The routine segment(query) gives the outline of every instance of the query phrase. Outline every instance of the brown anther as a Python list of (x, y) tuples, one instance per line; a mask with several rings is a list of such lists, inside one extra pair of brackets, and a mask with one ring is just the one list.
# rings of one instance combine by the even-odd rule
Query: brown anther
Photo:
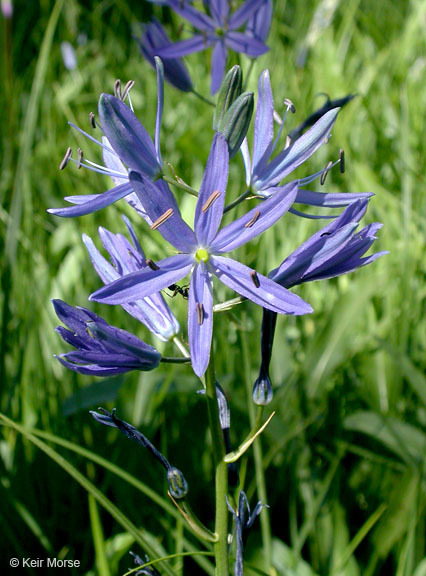
[(324, 184), (328, 173), (333, 164), (332, 161), (330, 161), (325, 168), (321, 176), (320, 183), (322, 185)]
[(284, 104), (293, 114), (296, 112), (296, 109), (293, 103), (290, 99), (286, 98), (285, 97)]
[(260, 215), (260, 211), (256, 211), (251, 219), (245, 224), (245, 228), (249, 228), (253, 226), (258, 219)]
[(83, 157), (84, 157), (83, 152), (79, 147), (77, 151), (78, 157), (78, 161), (77, 168), (80, 169), (82, 165)]
[(154, 271), (160, 270), (160, 267), (151, 259), (146, 259), (146, 263), (149, 268)]
[(258, 288), (260, 287), (260, 283), (259, 278), (256, 271), (254, 270), (250, 272), (250, 276), (252, 281), (256, 288)]
[(201, 325), (203, 324), (204, 318), (204, 308), (202, 303), (196, 302), (197, 320), (198, 324)]
[(120, 79), (117, 79), (114, 84), (114, 96), (117, 98), (121, 100), (122, 99), (121, 90), (121, 83)]
[(344, 150), (342, 149), (340, 149), (339, 156), (340, 166), (340, 172), (342, 175), (345, 171), (345, 159)]
[(221, 194), (222, 193), (218, 190), (215, 190), (208, 198), (202, 207), (202, 212), (205, 213), (208, 209), (215, 201)]
[(152, 230), (156, 230), (156, 229), (170, 218), (173, 214), (173, 210), (174, 209), (170, 208), (165, 212), (156, 220), (153, 223), (150, 227)]
[(122, 100), (124, 101), (128, 95), (128, 94), (133, 87), (135, 83), (133, 80), (129, 80), (125, 85), (121, 96)]
[(322, 232), (324, 233), (320, 234), (320, 237), (329, 236), (331, 235), (331, 232)]
[(96, 129), (96, 121), (95, 114), (92, 112), (90, 112), (89, 115), (89, 120), (91, 125), (93, 129)]
[(62, 170), (66, 167), (70, 160), (72, 156), (72, 149), (69, 147), (68, 147), (64, 156), (59, 166), (59, 169)]

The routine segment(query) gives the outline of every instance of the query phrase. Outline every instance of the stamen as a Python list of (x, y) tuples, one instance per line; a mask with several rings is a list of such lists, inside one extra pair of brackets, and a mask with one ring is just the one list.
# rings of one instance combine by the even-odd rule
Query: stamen
[(342, 175), (345, 171), (345, 159), (344, 150), (342, 149), (341, 148), (339, 154), (340, 168), (340, 172)]
[[(277, 135), (273, 143), (271, 153), (274, 151), (279, 139), (280, 139), (284, 126), (287, 114), (289, 110), (293, 113), (297, 112), (296, 111), (295, 107), (291, 100), (285, 97), (284, 102), (285, 107), (286, 105), (286, 110), (280, 124), (280, 127)], [(285, 148), (287, 148), (287, 141), (286, 144)]]
[(197, 320), (198, 324), (201, 325), (203, 324), (204, 318), (204, 308), (202, 303), (196, 302)]
[(68, 122), (69, 125), (83, 135), (92, 141), (99, 146), (117, 156), (116, 152), (109, 146), (107, 146), (80, 128), (76, 125), (71, 122)]
[(322, 232), (324, 233), (320, 234), (320, 237), (329, 236), (331, 235), (331, 232)]
[(59, 170), (62, 170), (66, 167), (70, 160), (72, 155), (72, 149), (69, 147), (68, 147), (64, 156), (59, 166)]
[(156, 220), (153, 223), (150, 227), (152, 230), (156, 230), (159, 226), (166, 222), (173, 214), (173, 210), (174, 209), (170, 208), (165, 212)]
[(290, 99), (286, 98), (284, 100), (284, 105), (286, 105), (289, 110), (294, 114), (296, 111), (295, 107), (293, 103)]
[(322, 174), (320, 180), (320, 184), (323, 185), (324, 185), (327, 175), (330, 169), (333, 165), (333, 161), (329, 161)]
[(77, 167), (79, 170), (82, 166), (83, 156), (84, 158), (83, 152), (79, 147), (77, 151), (78, 155), (78, 163)]
[(245, 224), (245, 228), (249, 228), (253, 226), (258, 219), (260, 215), (260, 211), (256, 211), (251, 219)]
[(258, 288), (260, 287), (260, 283), (259, 278), (256, 271), (254, 270), (250, 272), (250, 276), (252, 281), (256, 288)]
[(154, 271), (160, 270), (160, 267), (151, 259), (146, 259), (146, 263), (149, 268)]
[(118, 178), (128, 179), (128, 173), (124, 172), (115, 171), (106, 167), (96, 163), (87, 159), (85, 159), (85, 163), (89, 164), (89, 165), (99, 169), (103, 173), (110, 176), (114, 176)]
[(108, 176), (128, 180), (128, 175), (110, 170), (86, 159), (82, 163), (81, 161), (70, 158), (70, 161), (75, 163), (79, 167), (83, 167), (95, 172)]
[(96, 121), (95, 114), (92, 112), (90, 112), (89, 115), (89, 120), (91, 125), (93, 129), (96, 129)]
[(221, 194), (222, 193), (218, 190), (215, 190), (209, 197), (202, 207), (202, 212), (205, 213), (208, 209), (217, 199)]
[(130, 80), (125, 84), (121, 97), (122, 95), (122, 100), (124, 101), (128, 95), (130, 91), (133, 87), (136, 81)]
[(117, 98), (121, 100), (122, 99), (121, 90), (121, 83), (120, 79), (117, 79), (114, 84), (114, 96)]
[[(324, 173), (324, 169), (321, 170), (309, 176), (303, 178), (299, 180), (299, 186), (304, 186), (314, 181), (315, 180)], [(335, 162), (331, 164), (330, 168), (335, 166), (336, 165), (340, 162), (340, 160), (336, 160)]]

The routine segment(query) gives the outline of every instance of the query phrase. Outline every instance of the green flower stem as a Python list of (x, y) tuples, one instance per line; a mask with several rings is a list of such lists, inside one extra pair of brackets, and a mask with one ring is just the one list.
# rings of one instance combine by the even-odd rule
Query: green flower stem
[(165, 363), (173, 363), (177, 364), (188, 363), (190, 362), (190, 358), (186, 357), (168, 357), (162, 356), (160, 360), (160, 362)]
[(178, 501), (173, 498), (169, 491), (169, 496), (188, 524), (203, 540), (210, 542), (217, 542), (217, 535), (208, 530), (204, 525), (193, 512), (190, 506), (185, 500), (181, 501)]
[(185, 183), (185, 182), (177, 177), (170, 177), (166, 175), (163, 174), (161, 178), (168, 183), (188, 193), (193, 196), (198, 197), (198, 192)]
[(254, 67), (255, 61), (256, 60), (252, 58), (251, 60), (250, 58), (250, 63), (246, 75), (244, 83), (243, 91), (246, 91), (248, 86), (249, 80)]
[[(253, 429), (257, 422), (261, 421), (263, 411), (263, 407), (258, 407), (257, 414), (252, 398), (252, 384), (250, 372), (249, 353), (246, 331), (242, 331), (242, 349), (244, 361), (244, 368), (247, 398), (250, 423)], [(255, 469), (256, 482), (258, 498), (263, 504), (267, 504), (267, 495), (263, 463), (263, 453), (260, 439), (257, 441), (253, 442), (253, 449)], [(260, 515), (260, 519), (266, 571), (268, 574), (272, 574), (271, 556), (272, 554), (272, 543), (269, 508), (264, 507)]]
[(198, 92), (193, 89), (192, 88), (191, 93), (205, 103), (209, 104), (210, 106), (215, 107), (216, 105), (213, 101), (208, 98), (207, 98)]
[(253, 194), (251, 190), (247, 190), (238, 197), (224, 208), (224, 213), (228, 212), (229, 211), (234, 208), (246, 199), (252, 194)]
[(227, 465), (224, 461), (225, 452), (225, 448), (222, 430), (220, 424), (217, 398), (216, 393), (216, 384), (214, 366), (214, 354), (212, 348), (209, 365), (205, 376), (207, 401), (208, 405), (209, 422), (212, 438), (215, 467), (216, 514), (215, 519), (215, 531), (218, 539), (214, 546), (216, 565), (216, 576), (229, 576), (228, 553), (228, 545), (227, 541), (228, 531), (228, 513), (226, 499), (228, 488), (228, 482)]

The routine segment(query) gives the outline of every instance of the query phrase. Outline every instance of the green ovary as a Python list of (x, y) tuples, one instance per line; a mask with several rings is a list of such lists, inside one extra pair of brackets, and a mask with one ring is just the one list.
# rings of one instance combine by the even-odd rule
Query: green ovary
[(209, 259), (209, 254), (207, 250), (203, 248), (199, 248), (195, 254), (195, 257), (198, 262), (207, 262)]

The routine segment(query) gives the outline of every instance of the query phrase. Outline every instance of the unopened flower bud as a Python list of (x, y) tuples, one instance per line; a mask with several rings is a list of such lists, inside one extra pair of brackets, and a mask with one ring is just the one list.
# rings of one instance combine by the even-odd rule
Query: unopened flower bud
[(228, 143), (229, 155), (231, 159), (238, 151), (247, 133), (253, 112), (254, 104), (254, 96), (252, 92), (245, 92), (237, 98), (225, 114), (218, 127), (218, 132), (222, 133)]
[(226, 75), (221, 85), (217, 100), (216, 108), (213, 121), (213, 129), (218, 131), (225, 115), (228, 110), (237, 98), (241, 95), (242, 89), (242, 74), (240, 66), (235, 65)]
[(170, 493), (172, 497), (178, 500), (185, 498), (188, 492), (188, 485), (181, 471), (174, 467), (171, 467), (167, 473), (167, 479)]
[(258, 379), (256, 381), (253, 387), (252, 395), (253, 401), (256, 405), (263, 406), (268, 405), (272, 401), (273, 397), (273, 392), (271, 382), (268, 373), (262, 368), (261, 368)]

